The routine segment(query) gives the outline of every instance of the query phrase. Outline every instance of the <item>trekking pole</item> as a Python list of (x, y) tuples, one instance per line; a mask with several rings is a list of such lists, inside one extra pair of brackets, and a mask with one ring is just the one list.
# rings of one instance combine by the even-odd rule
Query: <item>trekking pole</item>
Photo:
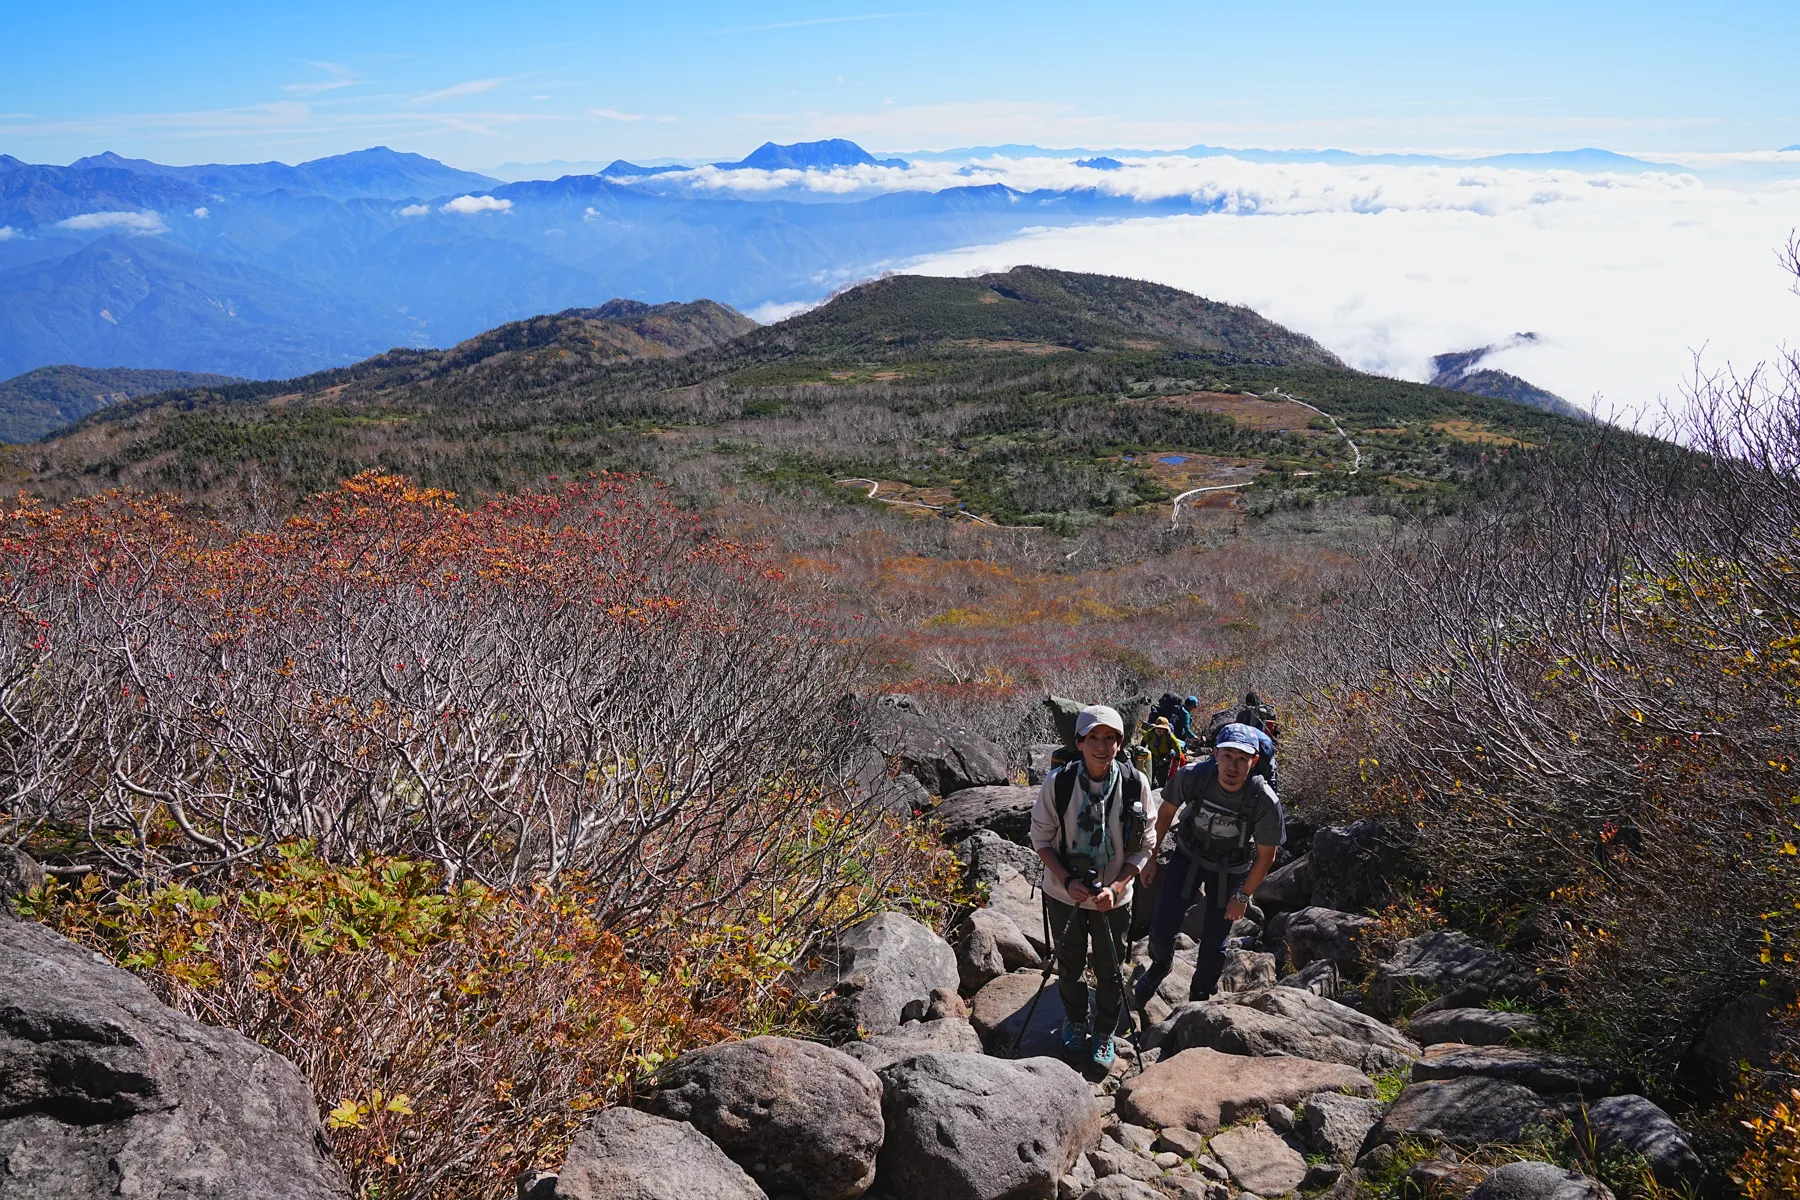
[[(1060, 954), (1060, 947), (1068, 936), (1081, 907), (1075, 905), (1063, 923), (1060, 935), (1050, 943), (1045, 965), (1039, 985), (1024, 1012), (1024, 1016), (1004, 1057), (1010, 1059), (1015, 1058), (1036, 1006), (1056, 969)], [(1050, 933), (1048, 896), (1043, 896), (1046, 935)]]
[[(1106, 929), (1103, 940), (1106, 944), (1120, 991), (1121, 1016), (1129, 1012), (1132, 1016), (1134, 1061), (1137, 1071), (1142, 1071), (1142, 1030), (1148, 1026), (1147, 1016), (1137, 1003), (1134, 989), (1129, 986), (1123, 968), (1123, 958), (1115, 939), (1111, 921), (1104, 921)], [(1130, 923), (1128, 918), (1125, 924), (1127, 938), (1129, 938)], [(1115, 1017), (1115, 1029), (1109, 1032), (1109, 1036), (1117, 1032)]]

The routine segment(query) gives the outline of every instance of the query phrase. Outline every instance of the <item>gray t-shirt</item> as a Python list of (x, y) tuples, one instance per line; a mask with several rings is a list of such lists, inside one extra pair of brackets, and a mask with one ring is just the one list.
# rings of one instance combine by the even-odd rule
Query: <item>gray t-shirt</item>
[[(1240, 814), (1249, 824), (1253, 841), (1257, 847), (1281, 845), (1285, 840), (1285, 819), (1281, 801), (1265, 780), (1258, 776), (1251, 775), (1242, 789), (1232, 793), (1220, 787), (1216, 770), (1210, 761), (1187, 766), (1171, 777), (1163, 789), (1163, 804), (1177, 809), (1172, 831), (1179, 839), (1188, 814), (1181, 811), (1191, 804), (1209, 801), (1212, 805)], [(1251, 851), (1245, 861), (1252, 861), (1255, 855)]]

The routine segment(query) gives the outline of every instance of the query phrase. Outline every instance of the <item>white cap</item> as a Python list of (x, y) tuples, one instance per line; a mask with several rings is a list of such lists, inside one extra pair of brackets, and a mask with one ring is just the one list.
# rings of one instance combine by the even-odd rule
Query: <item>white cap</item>
[(1076, 717), (1076, 732), (1078, 738), (1085, 738), (1097, 725), (1113, 728), (1123, 739), (1125, 732), (1123, 719), (1115, 709), (1102, 705), (1092, 705), (1082, 709)]

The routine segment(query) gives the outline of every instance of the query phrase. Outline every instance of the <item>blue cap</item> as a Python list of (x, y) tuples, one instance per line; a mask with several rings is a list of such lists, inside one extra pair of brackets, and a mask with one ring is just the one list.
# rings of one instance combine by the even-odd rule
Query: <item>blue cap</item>
[(1198, 696), (1190, 695), (1185, 698), (1184, 706), (1197, 706), (1199, 702)]
[(1216, 749), (1233, 748), (1252, 754), (1261, 754), (1263, 734), (1246, 724), (1236, 722), (1223, 726), (1216, 735), (1214, 745)]

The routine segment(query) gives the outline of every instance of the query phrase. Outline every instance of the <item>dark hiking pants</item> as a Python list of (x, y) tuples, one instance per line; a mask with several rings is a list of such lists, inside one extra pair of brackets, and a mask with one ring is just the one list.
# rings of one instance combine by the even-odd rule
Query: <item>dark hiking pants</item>
[(1171, 970), (1176, 939), (1191, 906), (1198, 903), (1204, 906), (1204, 923), (1197, 941), (1197, 965), (1189, 990), (1189, 999), (1200, 1000), (1210, 998), (1222, 974), (1232, 922), (1226, 919), (1226, 903), (1247, 877), (1248, 870), (1227, 875), (1221, 896), (1218, 873), (1203, 868), (1196, 873), (1187, 857), (1178, 847), (1158, 873), (1158, 892), (1149, 930), (1150, 967), (1139, 987), (1140, 994), (1149, 997)]
[(1125, 905), (1105, 913), (1071, 906), (1046, 895), (1051, 937), (1059, 939), (1056, 952), (1059, 994), (1068, 1020), (1086, 1025), (1089, 1008), (1089, 988), (1083, 973), (1091, 961), (1096, 981), (1096, 1010), (1093, 1034), (1098, 1037), (1116, 1033), (1124, 1001), (1121, 970), (1128, 970), (1131, 905)]

